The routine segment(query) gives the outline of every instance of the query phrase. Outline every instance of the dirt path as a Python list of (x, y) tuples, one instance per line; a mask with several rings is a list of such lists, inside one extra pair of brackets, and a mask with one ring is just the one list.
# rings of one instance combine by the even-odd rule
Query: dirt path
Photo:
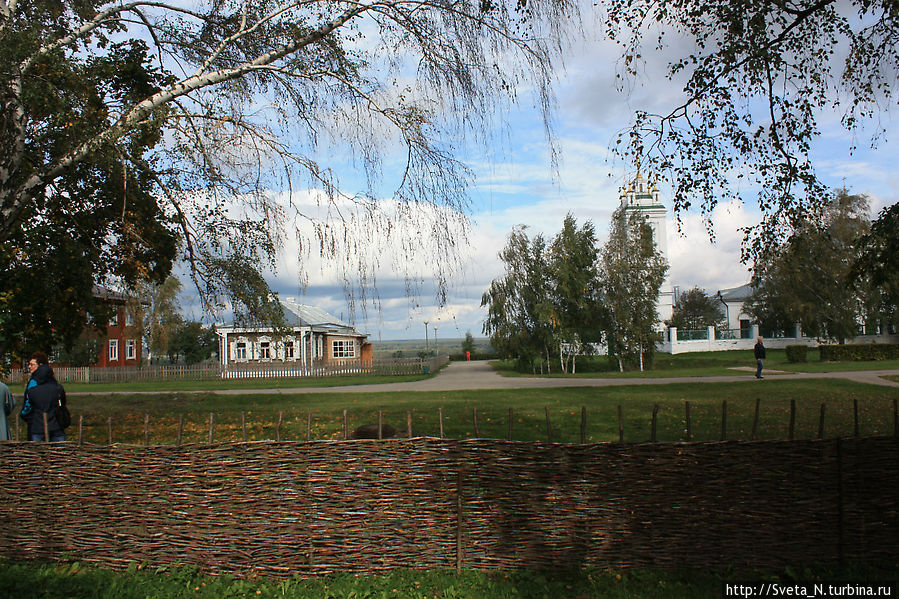
[[(345, 393), (362, 393), (412, 391), (442, 391), (488, 389), (517, 389), (567, 387), (601, 387), (631, 385), (660, 385), (678, 383), (697, 383), (742, 382), (754, 379), (754, 369), (744, 374), (709, 376), (649, 378), (565, 378), (507, 377), (497, 374), (486, 361), (452, 362), (437, 375), (421, 381), (333, 387), (309, 387), (282, 389), (243, 389), (212, 391), (218, 394), (290, 394), (338, 392)], [(757, 382), (761, 385), (768, 384), (772, 381), (807, 379), (842, 379), (882, 386), (899, 387), (899, 383), (881, 377), (888, 376), (899, 376), (899, 370), (882, 370), (821, 373), (787, 373), (780, 371), (766, 371), (764, 380)]]

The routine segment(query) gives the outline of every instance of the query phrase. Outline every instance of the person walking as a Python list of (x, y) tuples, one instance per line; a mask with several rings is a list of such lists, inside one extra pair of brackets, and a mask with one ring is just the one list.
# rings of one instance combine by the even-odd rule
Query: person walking
[(754, 355), (757, 362), (757, 369), (755, 375), (757, 379), (762, 379), (763, 361), (766, 357), (766, 353), (763, 341), (763, 337), (759, 336), (754, 347)]
[(11, 440), (11, 437), (8, 418), (12, 413), (16, 404), (14, 397), (8, 387), (5, 383), (0, 382), (0, 404), (2, 404), (2, 410), (0, 410), (0, 440)]
[[(35, 352), (29, 359), (28, 367), (32, 377), (27, 384), (20, 415), (28, 424), (28, 433), (30, 441), (65, 441), (65, 435), (64, 430), (56, 420), (56, 406), (66, 404), (65, 390), (56, 380), (46, 355), (41, 352)], [(47, 429), (44, 428), (44, 413), (47, 418)]]

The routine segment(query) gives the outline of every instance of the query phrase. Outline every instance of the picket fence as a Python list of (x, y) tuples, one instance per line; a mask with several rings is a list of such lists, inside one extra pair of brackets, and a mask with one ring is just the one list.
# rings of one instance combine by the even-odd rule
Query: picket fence
[[(218, 364), (174, 365), (152, 365), (132, 367), (53, 367), (56, 379), (61, 383), (73, 382), (82, 383), (139, 382), (182, 380), (180, 381), (206, 381), (228, 379), (326, 377), (339, 376), (368, 375), (393, 376), (422, 374), (436, 371), (449, 360), (447, 356), (439, 356), (424, 360), (419, 358), (378, 359), (339, 364), (327, 364), (319, 362), (310, 366), (299, 363), (271, 362), (232, 364), (225, 366)], [(27, 373), (15, 373), (12, 382), (16, 383), (19, 376), (27, 381)]]

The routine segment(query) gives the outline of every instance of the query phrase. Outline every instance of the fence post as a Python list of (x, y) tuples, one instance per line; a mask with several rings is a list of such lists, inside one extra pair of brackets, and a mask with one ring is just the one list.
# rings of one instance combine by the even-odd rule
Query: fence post
[(210, 413), (209, 420), (209, 443), (211, 444), (213, 443), (214, 435), (214, 413)]
[(659, 409), (659, 405), (655, 403), (652, 410), (651, 423), (651, 442), (654, 443), (657, 441), (657, 416)]
[(756, 398), (756, 400), (754, 416), (751, 435), (751, 439), (755, 440), (757, 433), (758, 424), (759, 420), (760, 406), (760, 398)]
[(624, 442), (624, 426), (623, 421), (622, 406), (619, 404), (617, 408), (618, 412), (618, 418), (619, 438), (619, 442), (622, 443)]
[(818, 434), (818, 439), (823, 439), (824, 435), (825, 419), (825, 412), (826, 404), (822, 403), (820, 407), (820, 416)]
[(108, 437), (108, 441), (109, 445), (113, 445), (113, 435), (112, 416), (109, 416), (107, 419)]
[(548, 406), (545, 406), (546, 424), (548, 443), (553, 443), (552, 428), (550, 420), (549, 410)]
[(378, 430), (377, 439), (382, 441), (383, 437), (383, 413), (380, 409), (378, 412)]
[(790, 412), (789, 431), (788, 440), (794, 440), (795, 430), (796, 408), (796, 403), (795, 399), (791, 399), (790, 404)]
[(284, 420), (284, 410), (281, 410), (278, 414), (278, 424), (275, 428), (275, 441), (281, 441), (281, 424)]
[(411, 439), (413, 437), (412, 420), (412, 413), (411, 411), (407, 411), (407, 438)]
[(685, 406), (686, 440), (687, 442), (691, 441), (692, 436), (691, 413), (691, 405), (689, 401), (685, 401)]
[(343, 436), (344, 440), (348, 440), (348, 413), (345, 408), (343, 411)]
[(144, 426), (144, 443), (145, 447), (149, 446), (150, 433), (149, 432), (149, 422), (150, 418), (149, 413), (145, 413)]
[(83, 444), (83, 424), (84, 418), (83, 414), (79, 416), (79, 425), (78, 442), (79, 446)]
[(311, 436), (312, 420), (312, 414), (311, 410), (307, 412), (307, 425), (306, 440), (311, 442), (312, 438)]
[(463, 550), (463, 477), (461, 469), (457, 475), (457, 520), (456, 543), (456, 567), (457, 573), (461, 572), (463, 568), (463, 558), (464, 560)]
[(720, 440), (725, 442), (727, 433), (727, 401), (723, 399), (722, 406), (721, 433)]
[(837, 467), (837, 486), (838, 508), (838, 556), (840, 565), (845, 567), (844, 530), (845, 525), (844, 504), (843, 467), (842, 444), (842, 440), (838, 437), (836, 441)]
[(581, 417), (581, 424), (580, 431), (581, 443), (586, 445), (586, 428), (587, 414), (587, 410), (586, 406), (582, 406)]
[(511, 441), (513, 440), (513, 418), (514, 416), (512, 407), (510, 407), (508, 411), (508, 440)]
[(241, 412), (242, 435), (242, 440), (243, 442), (247, 442), (246, 418), (246, 412)]
[(182, 442), (183, 433), (183, 429), (184, 415), (180, 413), (179, 418), (179, 422), (177, 436), (177, 446), (181, 446)]
[(478, 417), (477, 409), (476, 406), (473, 410), (473, 422), (474, 428), (475, 438), (480, 438), (480, 435)]
[(438, 407), (439, 425), (439, 434), (441, 439), (445, 438), (444, 437), (444, 427), (443, 414), (442, 407), (440, 407), (439, 409)]
[(46, 412), (43, 412), (42, 415), (43, 419), (44, 441), (49, 442), (50, 440), (48, 422), (48, 417)]

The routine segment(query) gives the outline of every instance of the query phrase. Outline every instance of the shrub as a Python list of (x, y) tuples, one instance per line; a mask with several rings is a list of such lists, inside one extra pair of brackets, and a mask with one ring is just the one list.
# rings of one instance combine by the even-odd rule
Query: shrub
[(803, 363), (807, 362), (807, 355), (808, 347), (805, 345), (787, 345), (785, 348), (787, 361), (790, 363)]
[[(498, 354), (493, 353), (481, 352), (471, 352), (470, 360), (495, 360), (499, 358)], [(456, 353), (449, 355), (450, 360), (455, 361), (466, 361), (466, 353)]]
[(846, 345), (820, 345), (821, 361), (873, 361), (882, 360), (899, 359), (899, 344), (848, 344)]

